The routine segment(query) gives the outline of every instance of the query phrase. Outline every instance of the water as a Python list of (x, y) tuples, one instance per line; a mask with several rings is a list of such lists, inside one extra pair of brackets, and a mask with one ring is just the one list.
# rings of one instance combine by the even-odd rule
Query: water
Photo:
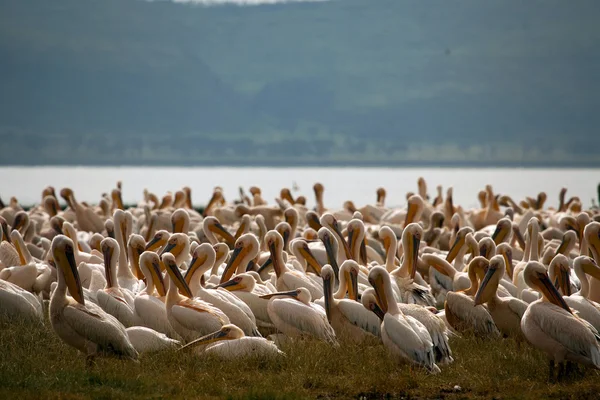
[(358, 207), (375, 201), (375, 190), (380, 187), (387, 188), (387, 205), (401, 205), (405, 203), (405, 195), (408, 191), (417, 192), (417, 178), (421, 176), (427, 180), (429, 196), (435, 197), (436, 185), (442, 185), (445, 191), (449, 186), (453, 186), (455, 203), (468, 207), (477, 205), (477, 193), (487, 184), (492, 184), (496, 193), (507, 194), (517, 200), (545, 191), (548, 196), (547, 206), (558, 205), (558, 193), (562, 187), (568, 188), (567, 197), (578, 195), (585, 207), (590, 207), (592, 198), (597, 198), (597, 186), (600, 181), (600, 169), (482, 169), (432, 168), (236, 168), (128, 167), (0, 167), (0, 196), (6, 203), (11, 196), (16, 196), (21, 204), (28, 205), (40, 202), (42, 189), (50, 184), (58, 190), (67, 186), (73, 189), (79, 201), (97, 202), (102, 193), (108, 193), (115, 187), (118, 180), (122, 181), (124, 202), (133, 203), (142, 199), (144, 187), (160, 196), (169, 191), (175, 191), (187, 185), (191, 187), (194, 205), (204, 205), (210, 197), (215, 186), (221, 186), (224, 190), (225, 198), (231, 200), (238, 197), (238, 187), (243, 186), (246, 190), (253, 185), (260, 187), (264, 197), (269, 203), (273, 203), (281, 188), (287, 187), (291, 189), (295, 181), (299, 189), (293, 196), (305, 195), (310, 206), (314, 205), (313, 184), (320, 181), (325, 187), (324, 200), (328, 208), (340, 208), (345, 200), (353, 200)]

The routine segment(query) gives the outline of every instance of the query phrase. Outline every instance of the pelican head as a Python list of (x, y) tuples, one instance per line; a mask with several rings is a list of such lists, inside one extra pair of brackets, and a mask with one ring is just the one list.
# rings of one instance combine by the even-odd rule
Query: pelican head
[(490, 259), (496, 254), (496, 247), (495, 243), (493, 239), (489, 237), (485, 237), (480, 240), (478, 244), (479, 246), (479, 255), (484, 257)]
[(11, 240), (9, 235), (8, 224), (6, 220), (1, 216), (0, 217), (0, 224), (1, 230), (0, 235), (2, 238), (2, 240), (6, 240), (7, 242), (11, 243)]
[(227, 324), (222, 326), (220, 330), (197, 339), (187, 344), (181, 348), (181, 350), (188, 349), (198, 346), (205, 345), (216, 342), (226, 340), (234, 340), (242, 338), (245, 336), (244, 332), (240, 328), (235, 325), (231, 324)]
[(319, 218), (316, 212), (312, 211), (308, 211), (305, 216), (308, 226), (318, 232), (319, 230), (322, 226)]
[(592, 253), (594, 260), (600, 260), (600, 222), (593, 221), (595, 222), (591, 222), (584, 228), (583, 235), (586, 241), (587, 241), (588, 247)]
[(561, 243), (557, 249), (554, 255), (562, 254), (567, 256), (577, 243), (577, 234), (573, 231), (569, 230), (564, 233), (562, 239)]
[(89, 245), (91, 249), (95, 249), (99, 251), (101, 251), (100, 243), (104, 238), (103, 234), (98, 233), (94, 233), (88, 240), (88, 245)]
[(189, 298), (192, 298), (193, 296), (189, 287), (182, 275), (177, 265), (176, 260), (174, 255), (170, 253), (164, 253), (161, 257), (162, 261), (173, 284), (178, 288), (180, 293)]
[(29, 216), (25, 211), (17, 211), (19, 212), (15, 213), (14, 220), (12, 228), (13, 230), (17, 230), (22, 234), (24, 234), (26, 229), (28, 228), (29, 224), (30, 221)]
[(63, 235), (58, 235), (54, 237), (51, 245), (51, 249), (54, 262), (59, 272), (59, 275), (65, 283), (69, 291), (69, 294), (79, 303), (83, 305), (85, 304), (83, 292), (74, 256), (74, 244), (71, 239)]
[(423, 235), (423, 228), (417, 223), (411, 223), (405, 227), (402, 233), (402, 241), (405, 260), (406, 258), (410, 278), (414, 279), (416, 272), (416, 267), (418, 260), (420, 241)]
[[(496, 255), (491, 258), (488, 265), (487, 271), (475, 296), (475, 305), (479, 305), (487, 301), (493, 297), (496, 292), (498, 284), (504, 272), (505, 267), (504, 258), (500, 255)], [(489, 284), (493, 281), (492, 285)]]
[(342, 264), (340, 268), (340, 272), (344, 277), (346, 284), (346, 291), (347, 289), (349, 299), (356, 301), (358, 298), (358, 276), (360, 271), (359, 266), (357, 262), (353, 260), (345, 260)]
[(236, 242), (231, 256), (221, 277), (220, 283), (223, 283), (229, 280), (233, 275), (240, 265), (246, 266), (246, 265), (250, 260), (255, 258), (259, 251), (259, 245), (258, 240), (254, 234), (248, 233), (239, 237)]
[(503, 218), (498, 221), (495, 231), (492, 236), (493, 241), (497, 245), (509, 239), (512, 227), (512, 221), (508, 218)]
[(114, 206), (119, 209), (123, 210), (124, 208), (124, 203), (123, 205), (121, 190), (117, 189), (113, 189), (111, 192), (111, 198)]
[(443, 213), (439, 211), (436, 211), (431, 214), (430, 219), (430, 227), (433, 228), (442, 228), (444, 221), (445, 218)]
[(338, 245), (338, 241), (333, 236), (329, 229), (322, 227), (317, 233), (319, 238), (323, 243), (326, 251), (328, 262), (334, 269), (338, 268), (337, 259)]
[(140, 269), (147, 281), (151, 281), (160, 296), (165, 296), (166, 293), (164, 280), (161, 272), (159, 256), (155, 252), (151, 251), (144, 251), (140, 257)]
[(575, 258), (573, 263), (575, 272), (579, 270), (597, 279), (600, 279), (600, 268), (593, 259), (587, 256), (579, 256)]
[(184, 208), (179, 208), (174, 211), (170, 218), (172, 226), (172, 231), (175, 233), (183, 233), (188, 234), (187, 230), (189, 229), (190, 218), (188, 213)]
[(109, 237), (102, 240), (100, 244), (102, 255), (103, 253), (106, 279), (108, 288), (114, 287), (118, 283), (113, 281), (114, 276), (113, 271), (117, 263), (119, 258), (120, 250), (118, 243), (115, 239)]
[(229, 248), (226, 244), (222, 243), (218, 243), (212, 246), (215, 252), (215, 265), (219, 266), (226, 261), (229, 255)]
[(379, 239), (383, 242), (383, 246), (386, 252), (386, 254), (390, 252), (396, 255), (396, 250), (394, 243), (397, 247), (397, 238), (395, 234), (392, 229), (388, 226), (383, 226), (379, 229), (378, 236), (379, 234)]
[(216, 257), (216, 252), (210, 244), (206, 243), (201, 243), (193, 252), (192, 259), (184, 278), (187, 284), (189, 285), (194, 274), (198, 271), (198, 273), (203, 274), (207, 271), (211, 269), (215, 261)]
[(571, 313), (570, 309), (560, 294), (550, 280), (547, 273), (546, 269), (543, 264), (537, 261), (529, 261), (526, 266), (523, 272), (523, 276), (526, 284), (533, 289), (541, 293), (544, 301), (550, 302), (562, 308)]
[(161, 247), (166, 245), (169, 240), (170, 236), (170, 233), (165, 230), (161, 230), (157, 232), (156, 232), (153, 238), (147, 244), (145, 248), (146, 251), (156, 251)]
[(313, 190), (316, 198), (319, 199), (321, 199), (324, 191), (324, 186), (320, 183), (315, 183), (313, 186)]
[(252, 274), (247, 273), (243, 273), (237, 275), (231, 279), (217, 286), (225, 289), (229, 291), (235, 291), (240, 290), (248, 292), (252, 292), (256, 284), (256, 281)]
[(406, 217), (404, 226), (406, 226), (414, 222), (418, 222), (420, 220), (422, 212), (424, 207), (424, 203), (423, 199), (420, 195), (416, 195), (416, 194), (409, 197), (408, 201)]
[(331, 311), (333, 295), (333, 282), (335, 281), (335, 277), (334, 272), (330, 265), (327, 264), (323, 267), (321, 276), (323, 281), (323, 285), (324, 301), (325, 309), (328, 321), (331, 323), (331, 317), (332, 319)]
[(282, 188), (280, 192), (280, 198), (287, 201), (292, 205), (296, 203), (295, 202), (292, 196), (291, 191), (287, 188)]
[(373, 288), (367, 288), (363, 293), (361, 298), (361, 302), (364, 307), (368, 310), (376, 314), (379, 319), (383, 321), (386, 313), (382, 310), (377, 301), (377, 297)]
[(190, 245), (189, 237), (184, 233), (175, 233), (170, 236), (167, 244), (161, 254), (161, 255), (169, 252), (177, 256), (180, 254), (188, 254)]
[(377, 266), (378, 267), (373, 267), (369, 273), (368, 279), (375, 292), (377, 299), (378, 304), (379, 304), (384, 312), (388, 311), (389, 307), (386, 290), (391, 285), (391, 281), (388, 272), (384, 268)]
[(292, 228), (291, 228), (290, 224), (284, 221), (282, 221), (275, 226), (275, 230), (280, 233), (283, 239), (283, 247), (284, 249), (288, 249), (288, 245), (291, 235)]
[(317, 275), (321, 276), (321, 266), (313, 254), (309, 247), (307, 241), (301, 238), (293, 240), (290, 245), (291, 251), (296, 257), (300, 256), (306, 260), (307, 266), (313, 269)]
[(69, 188), (64, 188), (60, 191), (60, 195), (65, 201), (70, 208), (74, 209), (74, 195), (73, 191)]
[(385, 188), (381, 187), (376, 190), (376, 194), (377, 198), (376, 199), (376, 203), (381, 206), (382, 206), (385, 204), (386, 192)]
[(284, 240), (281, 234), (276, 230), (270, 230), (265, 236), (265, 242), (268, 249), (271, 255), (270, 257), (273, 263), (273, 265), (276, 275), (279, 277), (283, 271), (285, 266), (281, 264), (280, 256), (281, 256), (283, 252)]
[(512, 251), (512, 247), (508, 243), (504, 242), (499, 244), (496, 248), (496, 252), (504, 258), (505, 263), (506, 271), (511, 280), (513, 276)]
[(140, 268), (140, 259), (141, 255), (145, 250), (145, 242), (142, 236), (137, 234), (132, 234), (129, 239), (127, 246), (129, 254), (129, 259), (133, 267), (133, 272), (137, 279), (143, 279), (143, 274)]
[(235, 242), (235, 238), (227, 231), (216, 217), (210, 216), (203, 219), (203, 228), (204, 232), (210, 232), (217, 235), (221, 237), (226, 241), (228, 245), (233, 246)]
[[(352, 254), (354, 254), (356, 248), (358, 247), (362, 248), (364, 238), (365, 234), (365, 227), (363, 222), (359, 219), (353, 219), (347, 223), (348, 240), (349, 246)], [(364, 258), (366, 259), (366, 254)]]
[(219, 203), (223, 200), (224, 200), (222, 190), (219, 188), (215, 188), (211, 197), (203, 212), (203, 216), (206, 216), (206, 214), (211, 208)]
[(557, 254), (552, 260), (550, 264), (548, 269), (548, 273), (550, 278), (555, 281), (555, 287), (562, 292), (564, 296), (571, 296), (570, 277), (570, 270), (569, 261), (567, 257), (562, 254)]
[(473, 229), (469, 227), (463, 227), (458, 230), (455, 240), (446, 257), (446, 261), (450, 262), (454, 261), (454, 260), (459, 253), (466, 241), (466, 238), (469, 233), (473, 234)]

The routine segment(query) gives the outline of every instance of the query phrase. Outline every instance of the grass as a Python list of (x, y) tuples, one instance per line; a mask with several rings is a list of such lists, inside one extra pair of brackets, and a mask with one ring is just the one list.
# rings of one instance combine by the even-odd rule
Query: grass
[(381, 345), (342, 346), (339, 350), (317, 342), (305, 342), (283, 349), (288, 355), (274, 361), (250, 359), (235, 363), (189, 354), (171, 352), (143, 355), (139, 364), (112, 359), (100, 359), (92, 370), (86, 369), (83, 355), (60, 341), (49, 326), (34, 327), (23, 324), (0, 322), (0, 398), (81, 399), (85, 398), (108, 399), (185, 398), (271, 399), (426, 398), (461, 399), (518, 398), (527, 399), (550, 398), (597, 398), (599, 372), (587, 368), (584, 377), (557, 384), (547, 384), (547, 361), (543, 354), (526, 345), (519, 350), (513, 340), (484, 341), (473, 338), (454, 338), (451, 343), (455, 359), (453, 364), (442, 368), (442, 374), (431, 376), (422, 371), (396, 365)]

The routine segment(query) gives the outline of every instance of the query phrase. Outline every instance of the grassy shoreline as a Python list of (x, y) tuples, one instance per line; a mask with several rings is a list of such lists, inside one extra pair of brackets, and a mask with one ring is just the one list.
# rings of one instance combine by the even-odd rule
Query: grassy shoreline
[(48, 325), (37, 327), (0, 322), (0, 398), (35, 399), (77, 399), (94, 398), (127, 399), (157, 398), (304, 399), (314, 398), (335, 399), (356, 398), (477, 399), (500, 398), (504, 399), (573, 398), (597, 398), (600, 372), (586, 368), (584, 376), (559, 384), (547, 384), (547, 361), (543, 354), (526, 345), (518, 349), (514, 340), (486, 341), (470, 338), (453, 338), (451, 343), (456, 362), (442, 368), (442, 374), (431, 376), (422, 371), (396, 365), (381, 345), (372, 343), (359, 346), (349, 345), (334, 349), (322, 343), (310, 342), (283, 348), (287, 356), (274, 361), (251, 359), (234, 362), (175, 352), (143, 355), (139, 364), (111, 359), (100, 359), (92, 370), (86, 370), (83, 355), (61, 342)]

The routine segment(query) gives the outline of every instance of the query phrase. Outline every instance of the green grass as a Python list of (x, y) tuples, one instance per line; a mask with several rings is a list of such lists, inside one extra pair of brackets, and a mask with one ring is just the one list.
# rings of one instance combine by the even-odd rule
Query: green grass
[[(473, 338), (454, 338), (451, 343), (455, 359), (453, 364), (442, 368), (442, 373), (435, 376), (395, 364), (381, 345), (342, 346), (338, 350), (318, 342), (307, 342), (283, 349), (288, 356), (269, 362), (258, 359), (249, 359), (239, 362), (227, 362), (191, 354), (168, 352), (142, 356), (139, 364), (112, 359), (100, 359), (92, 370), (86, 369), (84, 356), (61, 342), (49, 327), (35, 327), (0, 321), (0, 398), (26, 399), (30, 398), (61, 399), (95, 398), (101, 399), (184, 398), (286, 399), (322, 398), (327, 399), (366, 398), (436, 398), (453, 399), (522, 398), (527, 399), (550, 398), (597, 398), (599, 372), (587, 368), (584, 377), (557, 384), (547, 384), (547, 362), (545, 356), (527, 345), (518, 350), (513, 340), (483, 342)], [(456, 384), (461, 390), (453, 390)]]

